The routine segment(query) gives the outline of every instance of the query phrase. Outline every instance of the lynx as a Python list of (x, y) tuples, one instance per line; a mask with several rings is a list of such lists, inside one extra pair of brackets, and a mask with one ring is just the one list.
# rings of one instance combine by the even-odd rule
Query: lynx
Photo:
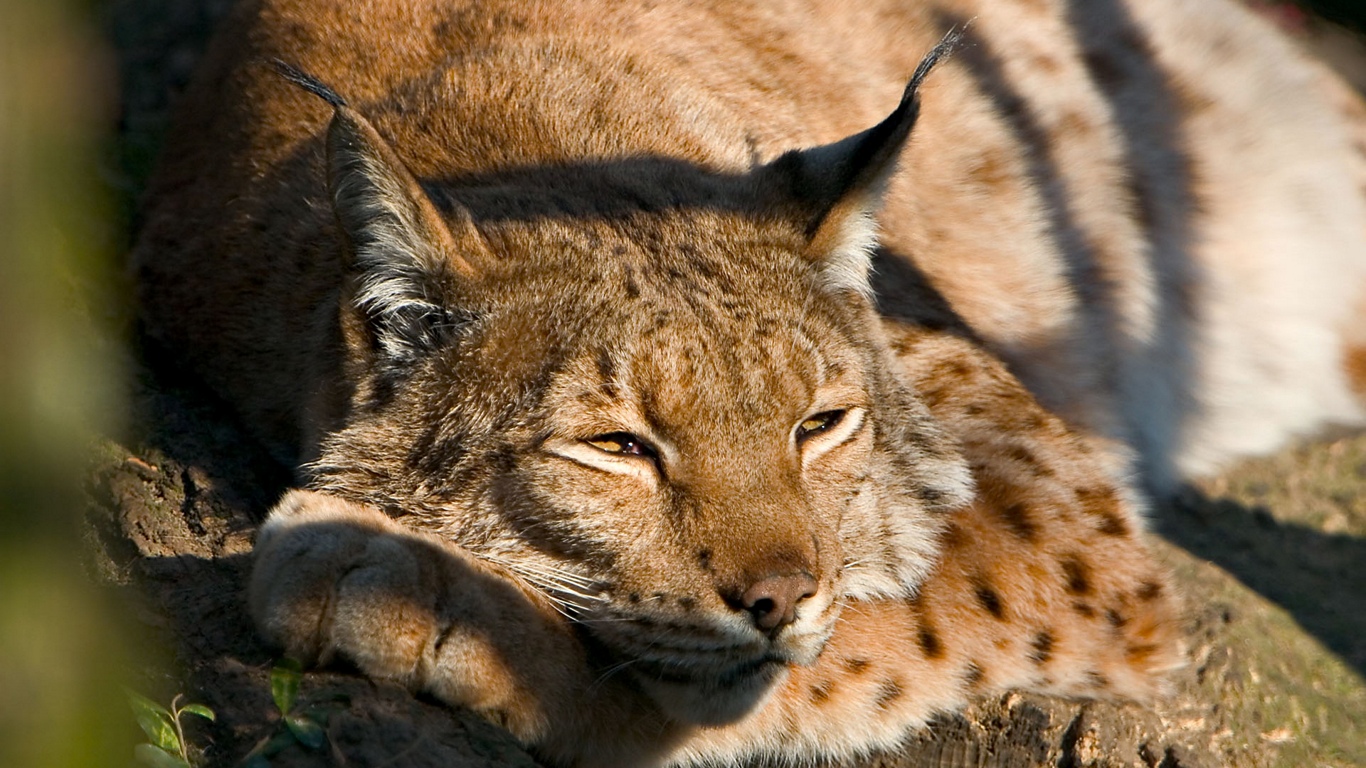
[(234, 9), (189, 90), (151, 190), (135, 259), (146, 332), (189, 364), (300, 479), (260, 527), (248, 601), (262, 634), (290, 654), (320, 665), (339, 658), (500, 723), (552, 764), (583, 766), (731, 765), (757, 758), (801, 763), (892, 748), (935, 713), (1005, 688), (1149, 701), (1182, 660), (1177, 597), (1143, 542), (1143, 503), (1183, 478), (1329, 423), (1361, 425), (1366, 377), (1366, 119), (1357, 98), (1247, 13), (1227, 2), (1007, 0), (608, 2), (601, 0), (247, 0)]

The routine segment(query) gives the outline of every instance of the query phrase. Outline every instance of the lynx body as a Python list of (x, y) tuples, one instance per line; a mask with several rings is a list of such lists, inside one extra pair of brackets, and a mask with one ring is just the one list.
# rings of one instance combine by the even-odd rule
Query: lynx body
[[(706, 2), (245, 0), (228, 19), (187, 96), (150, 194), (135, 261), (148, 334), (186, 359), (301, 480), (262, 527), (249, 597), (262, 632), (289, 652), (320, 663), (337, 656), (500, 722), (551, 762), (588, 766), (726, 764), (761, 757), (802, 760), (889, 748), (933, 713), (1004, 687), (1146, 700), (1181, 661), (1171, 589), (1143, 546), (1140, 499), (1191, 474), (1329, 423), (1361, 424), (1366, 274), (1366, 129), (1357, 99), (1253, 18), (1224, 2)], [(935, 41), (972, 20), (965, 40), (946, 62)]]

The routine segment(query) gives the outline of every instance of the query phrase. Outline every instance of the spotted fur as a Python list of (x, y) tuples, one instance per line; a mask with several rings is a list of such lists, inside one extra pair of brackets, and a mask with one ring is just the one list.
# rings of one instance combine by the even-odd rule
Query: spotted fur
[(217, 390), (300, 480), (261, 526), (250, 588), (251, 611), (266, 638), (315, 664), (343, 656), (370, 676), (396, 680), (504, 725), (550, 763), (583, 766), (731, 765), (753, 758), (802, 762), (891, 748), (935, 713), (1004, 689), (1150, 700), (1182, 659), (1174, 592), (1144, 546), (1142, 500), (1187, 476), (1329, 422), (1362, 423), (1366, 242), (1361, 103), (1257, 20), (1224, 0), (952, 0), (837, 2), (604, 2), (600, 0), (265, 0), (237, 4), (187, 96), (150, 191), (135, 262), (146, 328)]

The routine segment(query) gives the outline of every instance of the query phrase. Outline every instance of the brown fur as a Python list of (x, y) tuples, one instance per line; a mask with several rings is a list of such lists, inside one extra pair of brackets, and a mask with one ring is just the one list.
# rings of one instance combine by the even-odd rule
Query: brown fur
[[(1180, 663), (1171, 589), (1144, 549), (1136, 468), (1151, 488), (1327, 421), (1361, 422), (1357, 369), (1366, 213), (1347, 155), (1358, 105), (1253, 19), (1217, 2), (1217, 15), (1171, 2), (675, 3), (245, 0), (229, 19), (190, 91), (151, 192), (135, 259), (148, 333), (183, 354), (301, 480), (262, 526), (251, 588), (252, 613), (268, 638), (311, 662), (345, 655), (369, 675), (399, 680), (500, 722), (555, 763), (612, 766), (838, 756), (891, 746), (934, 712), (1002, 688), (1146, 699), (1162, 689), (1162, 672)], [(965, 47), (922, 81), (905, 82), (945, 30), (974, 18)], [(272, 58), (308, 73), (281, 77)], [(1268, 109), (1239, 80), (1255, 78)]]
[[(621, 658), (595, 665), (570, 635), (544, 595), (484, 585), (489, 570), (516, 585), (516, 575), (480, 563), (441, 538), (411, 532), (372, 510), (310, 492), (293, 491), (275, 511), (269, 536), (258, 542), (259, 566), (253, 580), (253, 610), (269, 633), (305, 659), (342, 653), (370, 674), (403, 681), (484, 713), (555, 759), (586, 765), (647, 765), (745, 759), (761, 755), (847, 755), (891, 746), (935, 712), (963, 705), (969, 696), (1020, 687), (1073, 697), (1117, 696), (1145, 701), (1161, 690), (1165, 673), (1180, 665), (1179, 633), (1166, 576), (1151, 560), (1134, 524), (1123, 532), (1106, 532), (1108, 518), (1087, 501), (1097, 495), (1110, 497), (1110, 512), (1133, 524), (1133, 502), (1111, 482), (1099, 455), (1035, 402), (997, 362), (962, 340), (896, 328), (900, 367), (924, 395), (935, 417), (959, 436), (979, 487), (979, 500), (952, 514), (937, 564), (912, 599), (847, 599), (823, 652), (810, 664), (790, 667), (760, 706), (722, 727), (689, 728), (621, 671)], [(1018, 505), (1030, 511), (1029, 532), (1002, 512)], [(478, 627), (477, 644), (461, 637)], [(316, 598), (300, 584), (328, 592)], [(281, 574), (283, 568), (302, 568), (305, 574)]]

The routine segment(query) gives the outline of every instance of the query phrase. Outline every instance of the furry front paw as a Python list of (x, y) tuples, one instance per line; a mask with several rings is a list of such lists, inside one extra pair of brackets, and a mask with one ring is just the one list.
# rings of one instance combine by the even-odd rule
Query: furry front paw
[(250, 611), (262, 635), (290, 655), (308, 663), (327, 663), (336, 649), (332, 637), (339, 582), (363, 560), (374, 539), (382, 535), (392, 523), (379, 512), (315, 492), (293, 489), (280, 500), (258, 533), (253, 571), (249, 588)]
[(580, 684), (585, 663), (579, 645), (551, 608), (506, 573), (433, 536), (404, 528), (376, 509), (310, 491), (295, 490), (286, 495), (269, 516), (258, 537), (249, 597), (252, 615), (265, 638), (307, 663), (325, 663), (338, 655), (351, 661), (365, 674), (433, 694), (449, 704), (468, 707), (505, 726), (527, 741), (535, 741), (546, 727), (545, 699)]

